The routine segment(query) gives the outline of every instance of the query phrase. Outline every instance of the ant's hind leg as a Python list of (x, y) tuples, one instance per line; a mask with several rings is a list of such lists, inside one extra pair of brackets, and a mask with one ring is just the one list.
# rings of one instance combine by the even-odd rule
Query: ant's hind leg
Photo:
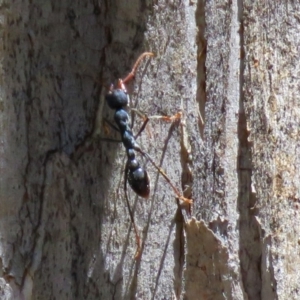
[(176, 196), (179, 200), (184, 206), (189, 205), (190, 205), (194, 202), (193, 201), (192, 199), (189, 199), (183, 196), (167, 175), (162, 168), (158, 166), (148, 153), (143, 151), (139, 148), (140, 149), (136, 149), (140, 154), (150, 161), (150, 162), (159, 173), (163, 176), (166, 181), (171, 187)]

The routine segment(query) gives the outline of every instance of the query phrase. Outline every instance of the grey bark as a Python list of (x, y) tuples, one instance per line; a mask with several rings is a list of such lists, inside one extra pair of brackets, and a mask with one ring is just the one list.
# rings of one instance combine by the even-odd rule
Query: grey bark
[[(131, 1), (48, 1), (2, 1), (1, 7), (0, 174), (0, 299), (300, 299), (299, 232), (299, 150), (300, 103), (298, 94), (299, 28), (299, 4), (295, 2), (263, 1)], [(108, 84), (127, 75), (138, 55), (144, 51), (153, 51), (156, 57), (144, 60), (133, 83), (129, 87), (132, 104), (149, 116), (166, 114), (170, 116), (181, 110), (183, 114), (181, 122), (168, 123), (153, 119), (139, 138), (139, 143), (162, 168), (182, 193), (194, 200), (191, 216), (187, 219), (186, 211), (179, 209), (172, 189), (149, 162), (138, 157), (151, 176), (151, 197), (147, 200), (139, 198), (129, 188), (128, 193), (143, 243), (143, 251), (140, 260), (134, 260), (136, 245), (124, 199), (124, 168), (126, 160), (123, 146), (102, 138), (120, 139), (118, 134), (103, 124), (104, 119), (112, 120), (113, 116), (104, 99)], [(133, 131), (137, 132), (143, 121), (135, 115)]]

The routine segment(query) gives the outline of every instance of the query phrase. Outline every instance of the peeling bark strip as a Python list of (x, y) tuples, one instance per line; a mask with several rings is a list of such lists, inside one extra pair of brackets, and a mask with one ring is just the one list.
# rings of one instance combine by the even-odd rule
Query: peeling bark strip
[[(300, 143), (299, 139), (300, 109), (299, 89), (300, 5), (297, 1), (185, 1), (70, 1), (6, 1), (0, 4), (1, 40), (0, 97), (0, 299), (34, 299), (240, 299), (300, 299), (299, 222)], [(112, 113), (104, 102), (105, 86), (129, 71), (136, 57), (145, 50), (153, 51), (157, 58), (139, 71), (130, 93), (134, 104), (148, 115), (173, 115), (181, 109), (184, 117), (181, 127), (171, 127), (157, 120), (149, 121), (152, 135), (142, 134), (139, 142), (186, 196), (194, 199), (193, 217), (186, 226), (172, 193), (156, 170), (147, 164), (147, 169), (153, 183), (153, 190), (148, 200), (142, 200), (130, 192), (129, 199), (145, 245), (140, 262), (133, 261), (135, 247), (123, 193), (124, 152), (120, 145), (101, 140), (103, 128), (101, 120), (112, 118)], [(136, 133), (141, 124), (137, 118), (133, 129)]]
[(184, 298), (187, 299), (226, 299), (230, 298), (233, 292), (231, 282), (234, 275), (234, 270), (230, 270), (229, 259), (229, 249), (223, 246), (222, 243), (206, 225), (203, 221), (197, 221), (193, 218), (186, 227), (187, 237), (187, 247), (185, 279), (186, 279), (186, 288)]

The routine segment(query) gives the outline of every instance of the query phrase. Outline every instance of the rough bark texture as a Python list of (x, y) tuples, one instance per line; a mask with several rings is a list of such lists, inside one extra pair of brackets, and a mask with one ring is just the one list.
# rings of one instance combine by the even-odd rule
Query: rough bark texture
[[(300, 299), (299, 252), (300, 153), (299, 138), (300, 111), (299, 84), (300, 7), (296, 0), (279, 4), (275, 1), (130, 1), (18, 1), (1, 1), (0, 175), (0, 299), (296, 299)], [(183, 112), (182, 120), (173, 124), (152, 120), (139, 138), (139, 143), (165, 171), (176, 187), (194, 200), (192, 218), (188, 219), (178, 207), (173, 191), (150, 163), (138, 157), (151, 176), (151, 197), (147, 200), (139, 198), (129, 189), (128, 193), (143, 243), (142, 257), (134, 261), (136, 245), (124, 199), (124, 168), (126, 160), (123, 145), (102, 139), (119, 139), (119, 134), (103, 124), (104, 118), (112, 120), (113, 112), (104, 101), (107, 86), (129, 72), (135, 60), (142, 51), (153, 51), (156, 57), (144, 60), (130, 89), (132, 104), (149, 116)], [(143, 121), (135, 115), (133, 131), (137, 132)]]

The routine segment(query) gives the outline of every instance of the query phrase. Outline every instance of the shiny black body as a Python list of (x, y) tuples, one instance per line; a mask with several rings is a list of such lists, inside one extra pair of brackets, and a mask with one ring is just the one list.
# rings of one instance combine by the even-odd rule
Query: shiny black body
[(125, 171), (125, 186), (126, 184), (126, 179), (135, 193), (144, 198), (148, 198), (150, 191), (150, 183), (147, 171), (142, 168), (136, 159), (136, 151), (141, 152), (139, 145), (138, 145), (131, 129), (130, 122), (130, 118), (126, 110), (126, 106), (128, 105), (128, 96), (126, 92), (122, 89), (112, 89), (106, 96), (106, 100), (110, 108), (115, 110), (114, 119), (117, 125), (121, 135), (122, 142), (126, 150), (127, 156), (127, 161)]

